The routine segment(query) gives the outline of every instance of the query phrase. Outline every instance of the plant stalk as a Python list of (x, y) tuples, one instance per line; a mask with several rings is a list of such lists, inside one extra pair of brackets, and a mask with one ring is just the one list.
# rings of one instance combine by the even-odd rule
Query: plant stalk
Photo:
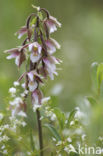
[(40, 114), (40, 112), (38, 108), (36, 111), (37, 116), (38, 130), (39, 140), (40, 152), (40, 156), (43, 156), (43, 139), (42, 130), (42, 126), (40, 118), (41, 117)]

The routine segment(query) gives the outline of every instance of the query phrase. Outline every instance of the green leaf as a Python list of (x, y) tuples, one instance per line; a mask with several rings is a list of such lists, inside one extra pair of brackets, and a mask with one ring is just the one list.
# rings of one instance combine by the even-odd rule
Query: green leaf
[(87, 99), (90, 103), (91, 104), (93, 105), (97, 104), (96, 100), (92, 97), (88, 96)]
[(97, 62), (93, 62), (91, 66), (91, 72), (92, 84), (92, 88), (95, 89), (93, 90), (97, 92), (98, 85), (97, 82), (97, 73), (98, 63)]
[(71, 111), (68, 119), (68, 123), (67, 123), (70, 127), (70, 122), (74, 119), (75, 113), (78, 111), (75, 109), (72, 111)]
[(58, 106), (58, 97), (56, 96), (51, 96), (51, 98), (50, 107), (54, 109), (55, 108)]
[(64, 128), (66, 117), (65, 119), (65, 114), (59, 109), (58, 108), (54, 108), (53, 112), (54, 112), (58, 120), (59, 124), (62, 130)]
[(48, 128), (49, 130), (55, 138), (59, 141), (61, 140), (61, 138), (59, 134), (55, 128), (53, 128), (55, 127), (50, 124), (44, 124), (44, 127)]
[(98, 65), (97, 72), (97, 77), (98, 89), (99, 94), (100, 92), (100, 88), (103, 78), (103, 63), (102, 63)]

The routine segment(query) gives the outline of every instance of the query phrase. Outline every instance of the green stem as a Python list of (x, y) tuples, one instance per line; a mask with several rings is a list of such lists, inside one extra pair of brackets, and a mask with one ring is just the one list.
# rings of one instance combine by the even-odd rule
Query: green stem
[(39, 140), (40, 152), (40, 156), (43, 156), (43, 139), (42, 130), (42, 126), (40, 118), (41, 116), (40, 117), (40, 113), (39, 109), (36, 110), (37, 118), (38, 126)]
[(35, 145), (33, 139), (32, 130), (30, 130), (30, 136), (31, 146), (34, 153)]

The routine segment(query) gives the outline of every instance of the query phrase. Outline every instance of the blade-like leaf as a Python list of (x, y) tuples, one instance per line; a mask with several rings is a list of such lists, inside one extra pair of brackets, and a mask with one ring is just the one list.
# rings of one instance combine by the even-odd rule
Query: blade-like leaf
[(59, 124), (62, 130), (64, 128), (66, 117), (65, 119), (65, 114), (59, 109), (58, 108), (54, 108), (54, 111), (53, 112), (55, 113), (58, 120)]
[(49, 130), (55, 138), (59, 141), (61, 140), (61, 138), (59, 134), (55, 128), (53, 128), (55, 127), (49, 124), (45, 124), (44, 127), (48, 128)]
[(100, 92), (100, 88), (103, 78), (103, 63), (101, 63), (98, 65), (97, 72), (97, 78), (98, 88), (98, 92)]
[(67, 122), (68, 126), (70, 126), (70, 122), (74, 119), (75, 114), (77, 111), (75, 108), (72, 112), (71, 110), (68, 120), (68, 124)]
[(92, 97), (88, 96), (87, 99), (90, 103), (92, 105), (93, 105), (97, 104), (96, 100)]

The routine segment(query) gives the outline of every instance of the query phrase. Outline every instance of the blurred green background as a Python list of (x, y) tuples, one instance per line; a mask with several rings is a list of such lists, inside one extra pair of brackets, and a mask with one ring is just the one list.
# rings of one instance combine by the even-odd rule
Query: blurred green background
[(0, 0), (0, 109), (4, 109), (7, 104), (6, 99), (8, 96), (8, 89), (13, 85), (13, 81), (17, 80), (21, 72), (22, 74), (23, 68), (19, 72), (15, 64), (14, 65), (14, 60), (10, 61), (6, 60), (6, 56), (3, 52), (4, 50), (18, 46), (23, 41), (16, 38), (14, 34), (21, 26), (25, 24), (25, 21), (27, 17), (31, 12), (35, 11), (31, 6), (31, 4), (47, 8), (50, 11), (51, 15), (56, 16), (62, 24), (62, 28), (58, 30), (55, 34), (52, 34), (52, 37), (56, 38), (62, 47), (60, 51), (57, 51), (57, 56), (63, 60), (63, 62), (60, 67), (63, 69), (59, 71), (59, 76), (55, 78), (54, 82), (50, 81), (47, 84), (48, 88), (45, 94), (50, 95), (57, 96), (58, 105), (59, 104), (63, 110), (70, 111), (76, 105), (76, 101), (77, 97), (87, 95), (91, 92), (91, 86), (90, 67), (91, 63), (95, 61), (99, 62), (103, 61), (103, 0), (84, 0), (86, 1), (80, 0), (51, 0), (53, 1), (45, 0), (12, 0), (14, 1), (6, 0)]

